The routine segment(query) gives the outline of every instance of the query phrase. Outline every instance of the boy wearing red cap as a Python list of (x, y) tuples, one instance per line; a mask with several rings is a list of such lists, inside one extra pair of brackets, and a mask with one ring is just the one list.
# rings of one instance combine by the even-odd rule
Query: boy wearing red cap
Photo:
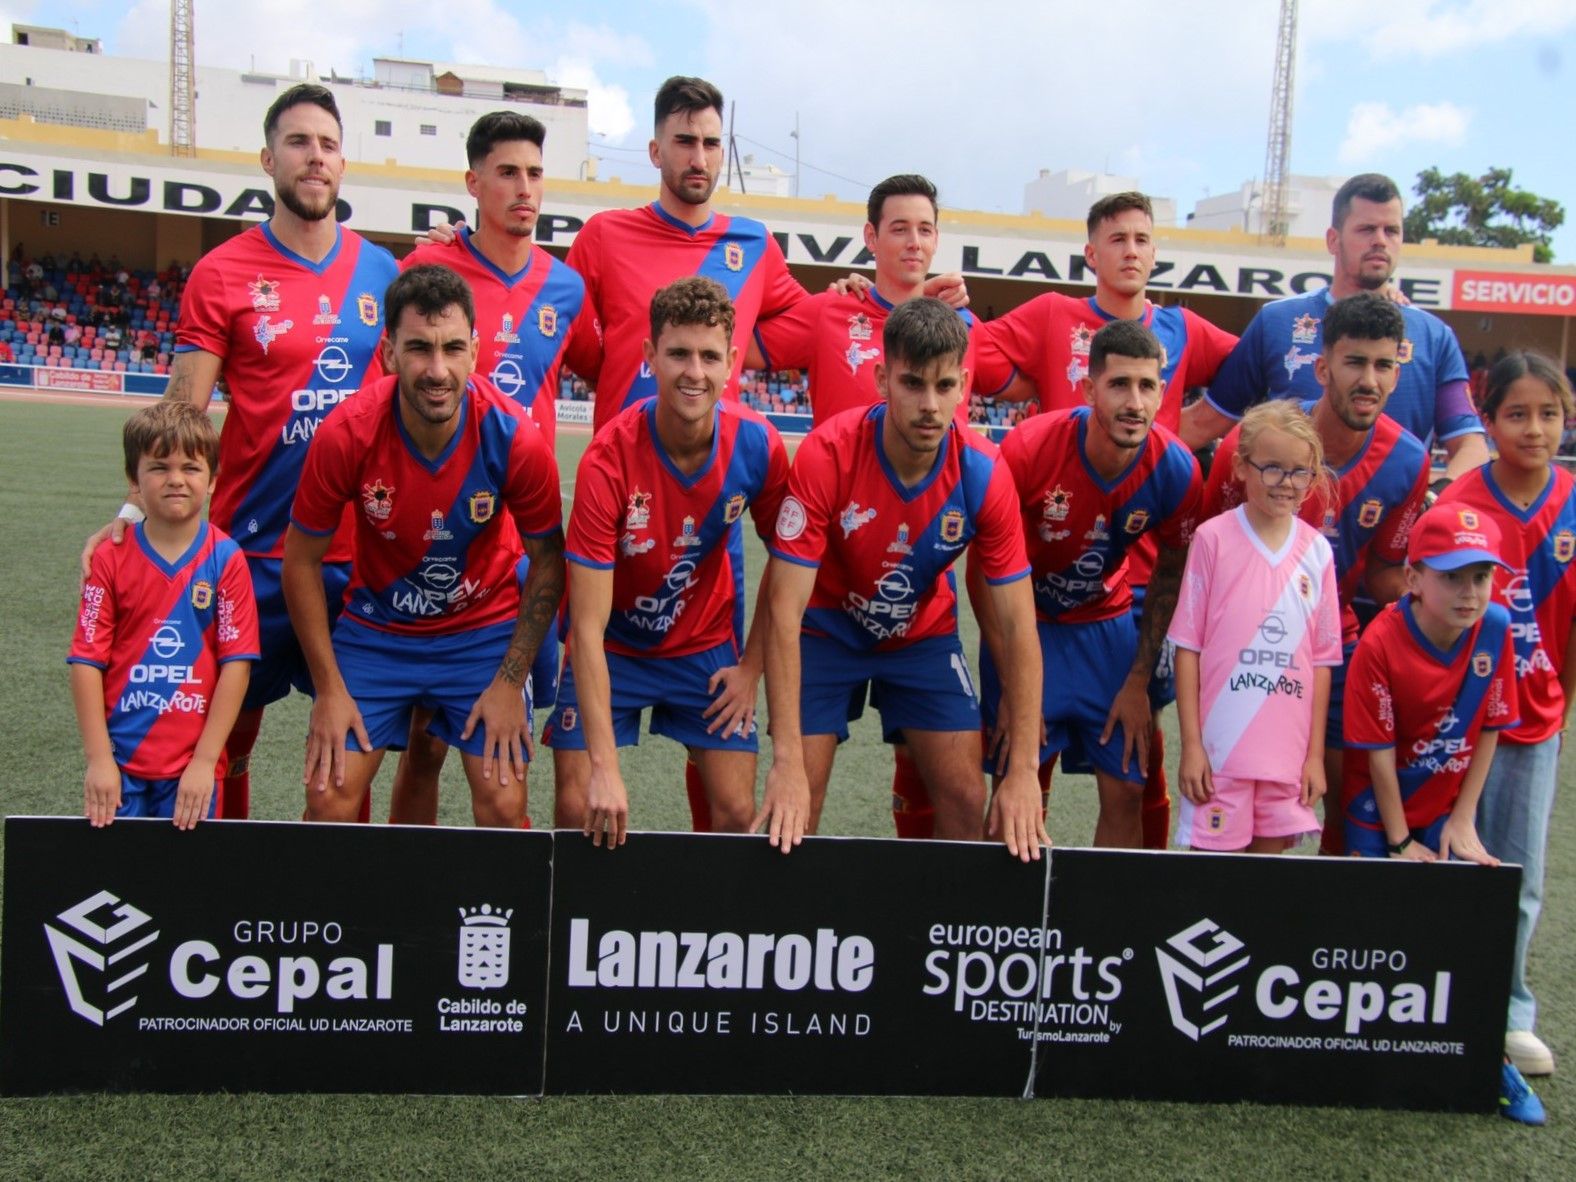
[(1478, 839), (1474, 816), (1501, 729), (1517, 725), (1518, 709), (1508, 612), (1491, 600), (1493, 567), (1500, 566), (1500, 531), (1492, 519), (1468, 507), (1454, 504), (1431, 508), (1414, 525), (1407, 550), (1406, 596), (1383, 611), (1363, 634), (1348, 670), (1345, 722), (1346, 750), (1342, 789), (1348, 849), (1352, 855), (1426, 861), (1454, 858), (1490, 865), (1498, 864)]

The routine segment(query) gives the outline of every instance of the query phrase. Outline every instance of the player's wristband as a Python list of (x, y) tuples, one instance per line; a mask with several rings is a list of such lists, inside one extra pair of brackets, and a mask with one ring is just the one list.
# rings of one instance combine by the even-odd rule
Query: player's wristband
[(145, 514), (143, 510), (128, 500), (121, 506), (117, 516), (134, 524), (140, 523), (145, 520)]
[(1392, 844), (1387, 843), (1387, 849), (1391, 855), (1398, 855), (1402, 854), (1409, 848), (1413, 841), (1412, 835), (1408, 834), (1402, 841)]

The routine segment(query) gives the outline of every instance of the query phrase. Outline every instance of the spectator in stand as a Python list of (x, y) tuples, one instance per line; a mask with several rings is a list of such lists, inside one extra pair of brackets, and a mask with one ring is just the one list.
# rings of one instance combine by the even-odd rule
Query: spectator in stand
[(62, 324), (58, 321), (51, 323), (48, 332), (48, 340), (51, 345), (58, 346), (64, 344), (64, 332)]
[(4, 340), (0, 340), (0, 364), (10, 364), (14, 362), (14, 357), (10, 343)]
[(104, 347), (115, 351), (121, 347), (123, 339), (123, 332), (121, 326), (117, 323), (110, 323), (104, 334)]
[(82, 335), (81, 327), (77, 323), (73, 322), (66, 326), (63, 336), (65, 345), (75, 345), (79, 343)]

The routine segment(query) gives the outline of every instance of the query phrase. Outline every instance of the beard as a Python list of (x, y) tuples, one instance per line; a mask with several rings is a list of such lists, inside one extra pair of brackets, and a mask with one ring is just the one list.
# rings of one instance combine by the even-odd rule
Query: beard
[(325, 195), (325, 199), (320, 205), (315, 206), (303, 201), (294, 186), (284, 187), (276, 186), (276, 198), (285, 208), (304, 221), (312, 222), (321, 221), (336, 214), (337, 198), (337, 187), (331, 192)]

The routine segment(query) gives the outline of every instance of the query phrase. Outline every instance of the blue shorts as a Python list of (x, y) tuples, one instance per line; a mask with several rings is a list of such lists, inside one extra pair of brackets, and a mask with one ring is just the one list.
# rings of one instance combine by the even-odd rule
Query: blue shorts
[[(1384, 859), (1390, 856), (1387, 837), (1383, 828), (1375, 828), (1358, 824), (1347, 818), (1344, 824), (1346, 843), (1346, 855)], [(1448, 810), (1425, 827), (1408, 829), (1412, 839), (1438, 854), (1442, 828), (1450, 815)]]
[[(713, 720), (702, 717), (716, 696), (708, 692), (709, 681), (716, 671), (739, 663), (732, 641), (708, 650), (678, 657), (642, 658), (607, 652), (615, 743), (620, 747), (638, 744), (643, 709), (651, 708), (650, 732), (664, 736), (690, 747), (757, 753), (758, 738), (753, 720), (746, 734), (706, 733)], [(584, 751), (586, 746), (572, 664), (565, 661), (558, 693), (558, 702), (543, 737), (544, 744), (556, 750)]]
[(801, 726), (803, 735), (835, 734), (839, 743), (849, 738), (848, 722), (862, 715), (868, 685), (870, 703), (881, 715), (884, 741), (902, 743), (904, 729), (944, 732), (975, 731), (980, 727), (979, 702), (957, 634), (925, 639), (895, 650), (870, 652), (853, 650), (830, 637), (801, 633)]
[[(427, 733), (469, 754), (482, 755), (485, 745), (484, 729), (479, 725), (467, 741), (460, 738), (475, 703), (495, 678), (515, 627), (513, 620), (447, 635), (417, 636), (387, 633), (347, 619), (340, 622), (333, 632), (333, 649), (347, 688), (356, 702), (373, 748), (404, 749), (409, 734), (413, 708), (422, 706), (434, 712)], [(522, 689), (528, 725), (532, 719), (529, 689)]]
[(1326, 748), (1344, 748), (1344, 715), (1343, 706), (1346, 671), (1355, 650), (1355, 644), (1343, 647), (1342, 665), (1330, 667), (1331, 681), (1325, 740)]
[[(1123, 732), (1119, 726), (1104, 747), (1099, 742), (1112, 703), (1124, 683), (1137, 651), (1138, 634), (1132, 613), (1101, 621), (1075, 624), (1052, 624), (1036, 621), (1043, 659), (1042, 706), (1048, 740), (1039, 757), (1044, 764), (1055, 754), (1071, 750), (1088, 761), (1073, 767), (1064, 755), (1063, 770), (1078, 772), (1090, 768), (1121, 779), (1142, 783), (1147, 776), (1136, 757), (1129, 760), (1128, 769), (1122, 770)], [(986, 730), (995, 726), (1002, 684), (987, 647), (981, 647), (982, 716)]]
[(557, 700), (560, 675), (561, 653), (559, 637), (559, 622), (556, 615), (548, 626), (532, 666), (531, 679), (531, 699), (534, 707), (544, 709), (552, 707)]
[[(121, 771), (121, 804), (115, 814), (117, 818), (127, 817), (134, 818), (143, 817), (173, 819), (180, 777), (165, 779), (146, 779)], [(217, 782), (205, 816), (212, 818), (215, 814), (219, 793)]]
[[(247, 556), (257, 607), (261, 659), (253, 663), (242, 709), (258, 709), (288, 697), (293, 687), (310, 696), (313, 692), (309, 671), (287, 612), (281, 581), (282, 563), (280, 559)], [(351, 572), (350, 563), (324, 563), (322, 569), (329, 624), (332, 629), (341, 611)]]

